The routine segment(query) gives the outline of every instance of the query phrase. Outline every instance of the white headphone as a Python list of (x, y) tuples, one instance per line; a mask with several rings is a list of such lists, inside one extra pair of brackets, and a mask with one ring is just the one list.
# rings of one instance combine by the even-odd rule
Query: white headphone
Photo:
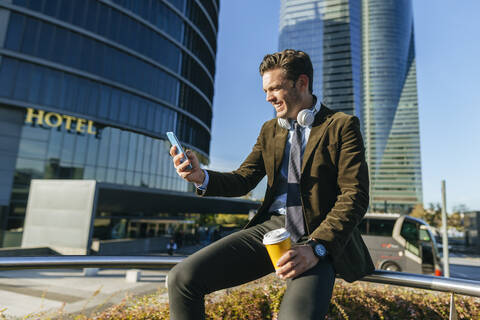
[[(320, 110), (318, 106), (322, 104), (320, 103), (316, 104), (317, 100), (315, 96), (314, 97), (315, 101), (315, 105), (314, 108), (310, 109), (304, 109), (299, 112), (297, 116), (297, 121), (299, 125), (303, 127), (307, 127), (313, 124), (315, 117), (316, 113)], [(285, 129), (289, 130), (291, 127), (290, 121), (287, 119), (281, 118), (277, 118), (278, 125)]]

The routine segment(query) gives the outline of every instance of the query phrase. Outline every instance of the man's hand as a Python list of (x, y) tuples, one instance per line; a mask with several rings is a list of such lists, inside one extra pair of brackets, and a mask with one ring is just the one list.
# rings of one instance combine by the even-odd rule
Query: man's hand
[(318, 262), (319, 258), (314, 255), (312, 248), (308, 245), (302, 245), (293, 247), (289, 250), (278, 260), (276, 273), (280, 278), (284, 280), (293, 278), (298, 276), (315, 266)]
[[(173, 163), (178, 175), (187, 181), (195, 183), (199, 185), (203, 184), (205, 177), (205, 173), (200, 167), (198, 159), (194, 153), (189, 150), (186, 151), (187, 155), (187, 159), (182, 164), (181, 160), (184, 156), (184, 153), (176, 154), (177, 150), (176, 146), (172, 146), (170, 150), (170, 154), (173, 158)], [(192, 169), (187, 169), (187, 167), (190, 163), (192, 165)]]

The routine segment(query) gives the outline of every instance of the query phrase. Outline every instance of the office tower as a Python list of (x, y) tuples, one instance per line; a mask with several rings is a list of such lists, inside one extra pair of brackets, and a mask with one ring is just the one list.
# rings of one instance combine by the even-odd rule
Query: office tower
[(350, 114), (355, 114), (361, 117), (362, 107), (361, 52), (361, 1), (335, 0), (281, 0), (280, 21), (279, 50), (290, 48), (306, 51), (311, 57), (314, 68), (313, 92), (329, 107)]
[[(140, 216), (158, 218), (158, 213), (169, 213), (161, 198), (173, 199), (178, 192), (192, 191), (193, 187), (178, 177), (172, 165), (168, 152), (170, 145), (165, 135), (165, 131), (174, 131), (183, 144), (197, 152), (202, 163), (208, 163), (211, 126), (218, 24), (219, 0), (140, 0), (136, 1), (118, 0), (105, 1), (87, 0), (78, 1), (62, 0), (13, 0), (0, 2), (0, 246), (18, 246), (24, 220), (29, 187), (31, 179), (91, 179), (103, 184), (108, 192), (123, 192), (116, 197), (117, 206), (97, 213), (106, 219), (108, 232), (118, 222)], [(129, 204), (136, 204), (136, 209), (122, 209)], [(182, 197), (179, 203), (187, 204), (189, 199)]]
[(415, 59), (412, 5), (410, 0), (389, 1), (379, 0), (281, 0), (279, 49), (293, 48), (303, 50), (311, 56), (314, 67), (314, 93), (326, 103), (330, 108), (358, 116), (361, 121), (370, 173), (371, 191), (370, 210), (408, 213), (417, 203), (422, 203), (422, 191)]
[(407, 213), (417, 204), (422, 202), (422, 187), (418, 108), (415, 55), (413, 15), (411, 0), (392, 1), (374, 0), (363, 0), (363, 34), (364, 114), (363, 119), (366, 150), (370, 173), (371, 187), (371, 199), (370, 208), (374, 211), (382, 211)]

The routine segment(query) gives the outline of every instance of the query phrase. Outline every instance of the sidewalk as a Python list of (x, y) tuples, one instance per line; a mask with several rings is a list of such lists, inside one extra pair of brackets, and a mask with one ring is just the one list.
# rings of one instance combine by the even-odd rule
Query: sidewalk
[[(61, 309), (66, 313), (82, 313), (89, 316), (93, 311), (100, 311), (111, 305), (119, 303), (126, 295), (144, 295), (160, 291), (166, 293), (165, 284), (165, 277), (168, 270), (142, 270), (140, 281), (132, 283), (127, 282), (125, 276), (127, 270), (117, 269), (100, 270), (96, 276), (85, 276), (82, 269), (58, 269), (56, 270), (34, 270), (0, 271), (0, 310), (3, 310), (8, 319), (22, 318), (33, 313), (48, 311), (49, 315), (53, 316)], [(168, 299), (164, 294), (165, 302)]]
[(458, 265), (471, 266), (480, 267), (480, 255), (468, 255), (460, 253), (451, 253), (449, 256), (449, 263)]
[[(127, 269), (111, 269), (99, 270), (96, 276), (85, 276), (83, 269), (39, 269), (37, 270), (26, 270), (0, 271), (0, 311), (10, 319), (22, 318), (33, 313), (46, 312), (53, 317), (60, 309), (69, 314), (75, 314), (82, 313), (89, 316), (93, 311), (99, 311), (122, 301), (127, 295), (140, 296), (160, 291), (165, 293), (161, 298), (167, 300), (165, 285), (165, 278), (168, 270), (141, 270), (140, 282), (126, 282)], [(182, 247), (174, 254), (185, 256), (197, 251), (206, 245), (205, 243), (196, 245)]]
[[(33, 313), (46, 312), (53, 316), (60, 309), (69, 314), (75, 314), (82, 313), (89, 316), (93, 311), (99, 311), (122, 301), (127, 295), (140, 296), (160, 291), (165, 293), (161, 297), (167, 300), (165, 285), (165, 276), (169, 270), (142, 270), (140, 281), (132, 283), (126, 281), (126, 275), (127, 269), (111, 269), (99, 270), (96, 276), (85, 276), (83, 269), (42, 269), (40, 270), (28, 270), (0, 271), (0, 309), (9, 319), (22, 318)], [(197, 251), (207, 244), (206, 243), (196, 245), (180, 247), (175, 254), (185, 256)]]

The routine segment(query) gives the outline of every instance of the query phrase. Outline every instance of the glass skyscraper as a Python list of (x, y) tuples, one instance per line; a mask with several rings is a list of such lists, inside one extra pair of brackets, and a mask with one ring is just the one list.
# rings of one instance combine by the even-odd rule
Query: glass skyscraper
[(371, 207), (374, 211), (407, 212), (417, 204), (422, 202), (422, 186), (418, 107), (412, 2), (408, 0), (394, 1), (372, 0), (363, 0), (363, 43), (364, 93), (364, 114), (363, 118), (366, 148), (371, 180)]
[(361, 120), (370, 172), (371, 190), (370, 210), (406, 213), (418, 203), (422, 203), (422, 190), (419, 133), (413, 23), (413, 14), (410, 0), (387, 1), (383, 0), (281, 0), (279, 50), (290, 48), (303, 50), (311, 56), (314, 67), (314, 93), (325, 102), (328, 107), (358, 116)]
[(362, 105), (361, 30), (361, 5), (360, 1), (336, 0), (282, 0), (280, 12), (280, 25), (279, 50), (291, 48), (305, 51), (310, 55), (314, 68), (314, 75), (313, 88), (314, 94), (331, 108), (350, 114), (362, 114)]
[[(170, 145), (165, 135), (165, 131), (174, 131), (183, 144), (194, 150), (203, 164), (208, 163), (209, 151), (219, 6), (219, 0), (18, 0), (0, 1), (0, 246), (18, 245), (24, 220), (30, 179), (93, 179), (100, 182), (137, 188), (140, 193), (149, 190), (192, 191), (192, 187), (177, 176), (168, 153)], [(124, 218), (133, 212), (113, 212)], [(159, 212), (141, 212), (142, 216), (154, 215)]]

